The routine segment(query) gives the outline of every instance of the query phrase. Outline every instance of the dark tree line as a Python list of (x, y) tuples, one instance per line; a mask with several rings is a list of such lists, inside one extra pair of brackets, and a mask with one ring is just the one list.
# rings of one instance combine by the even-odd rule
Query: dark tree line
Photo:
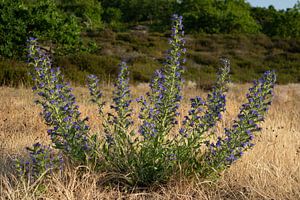
[(299, 2), (292, 8), (285, 10), (276, 10), (272, 5), (268, 8), (251, 7), (251, 5), (244, 0), (100, 0), (102, 6), (104, 11), (103, 19), (107, 24), (119, 22), (147, 22), (164, 25), (167, 24), (172, 13), (179, 13), (184, 16), (184, 19), (187, 31), (210, 33), (263, 33), (269, 36), (292, 37), (299, 37), (300, 31), (300, 4)]
[(140, 23), (144, 23), (158, 31), (164, 31), (169, 23), (170, 17), (173, 13), (178, 13), (184, 17), (185, 30), (188, 32), (200, 33), (245, 33), (249, 34), (262, 33), (272, 37), (275, 36), (286, 38), (293, 38), (300, 37), (300, 4), (299, 2), (292, 8), (285, 10), (277, 10), (271, 6), (268, 8), (259, 8), (253, 7), (244, 0), (45, 0), (41, 1), (35, 0), (0, 0), (0, 55), (6, 57), (20, 56), (28, 35), (50, 41), (64, 52), (72, 51), (80, 46), (80, 36), (83, 31), (87, 31), (100, 30), (106, 28), (117, 30), (125, 29), (129, 26)]

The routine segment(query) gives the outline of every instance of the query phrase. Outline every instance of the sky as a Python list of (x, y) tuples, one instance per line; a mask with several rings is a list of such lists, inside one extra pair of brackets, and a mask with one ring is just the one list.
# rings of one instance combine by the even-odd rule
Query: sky
[(267, 6), (272, 5), (277, 9), (281, 9), (292, 8), (295, 4), (298, 1), (296, 0), (246, 0), (253, 6), (264, 7), (269, 7)]

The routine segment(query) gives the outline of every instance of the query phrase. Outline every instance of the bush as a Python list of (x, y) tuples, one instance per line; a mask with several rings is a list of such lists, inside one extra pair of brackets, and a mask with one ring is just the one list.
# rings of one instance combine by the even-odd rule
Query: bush
[(69, 15), (75, 15), (82, 27), (87, 30), (95, 30), (103, 28), (103, 25), (101, 17), (103, 10), (101, 4), (98, 0), (83, 0), (85, 1), (79, 0), (59, 0), (58, 2), (58, 6), (61, 10)]
[[(133, 187), (137, 185), (148, 186), (158, 183), (165, 183), (172, 176), (183, 174), (188, 176), (197, 174), (199, 177), (207, 179), (217, 176), (219, 172), (226, 169), (242, 156), (245, 151), (253, 147), (254, 133), (260, 130), (259, 123), (264, 120), (264, 116), (268, 110), (272, 100), (275, 77), (275, 72), (267, 71), (260, 80), (255, 81), (247, 96), (247, 103), (243, 104), (239, 114), (232, 127), (224, 130), (224, 134), (221, 138), (208, 133), (222, 118), (222, 114), (225, 110), (227, 86), (229, 79), (230, 64), (228, 60), (222, 59), (223, 66), (219, 71), (216, 84), (209, 93), (206, 100), (199, 97), (192, 98), (190, 110), (181, 123), (181, 128), (177, 129), (179, 109), (182, 98), (181, 94), (183, 69), (182, 64), (186, 62), (183, 56), (185, 54), (183, 34), (182, 18), (174, 14), (173, 21), (172, 35), (169, 41), (171, 47), (163, 68), (156, 71), (150, 85), (150, 91), (145, 97), (141, 97), (136, 100), (140, 105), (139, 121), (140, 121), (138, 130), (133, 129), (131, 98), (129, 86), (129, 70), (125, 62), (120, 63), (120, 72), (116, 80), (111, 107), (111, 112), (104, 114), (103, 109), (102, 93), (99, 89), (97, 76), (92, 75), (88, 77), (88, 85), (91, 96), (91, 101), (98, 105), (98, 112), (103, 121), (103, 134), (89, 134), (90, 129), (86, 124), (87, 118), (81, 119), (79, 110), (69, 85), (64, 83), (60, 69), (51, 68), (50, 58), (40, 52), (36, 40), (30, 40), (29, 55), (31, 59), (32, 75), (35, 85), (33, 89), (39, 97), (37, 103), (42, 105), (43, 109), (42, 114), (46, 123), (50, 127), (48, 131), (52, 141), (52, 147), (58, 150), (71, 160), (74, 165), (87, 164), (95, 167), (94, 170), (107, 172), (109, 178)], [(35, 174), (42, 174), (49, 160), (44, 160), (44, 163), (35, 165), (37, 159), (33, 159), (27, 171), (39, 169)]]
[(0, 1), (0, 8), (1, 12), (0, 19), (0, 55), (4, 57), (9, 57), (22, 58), (25, 52), (26, 46), (26, 41), (28, 34), (33, 37), (37, 37), (47, 42), (45, 44), (49, 49), (52, 45), (56, 46), (56, 52), (69, 52), (77, 48), (80, 43), (80, 28), (73, 16), (65, 15), (67, 14), (61, 12), (57, 7), (54, 0), (36, 1), (29, 1), (26, 3), (20, 0), (8, 0), (6, 1)]
[(250, 14), (251, 9), (250, 4), (244, 1), (240, 1), (230, 0), (226, 1), (200, 0), (196, 1), (192, 0), (186, 0), (179, 9), (185, 18), (188, 29), (198, 32), (209, 33), (258, 33), (260, 28)]
[(105, 9), (105, 12), (103, 16), (104, 20), (108, 23), (108, 26), (114, 30), (120, 30), (124, 28), (124, 24), (120, 21), (122, 21), (122, 13), (120, 9), (119, 8), (109, 7)]

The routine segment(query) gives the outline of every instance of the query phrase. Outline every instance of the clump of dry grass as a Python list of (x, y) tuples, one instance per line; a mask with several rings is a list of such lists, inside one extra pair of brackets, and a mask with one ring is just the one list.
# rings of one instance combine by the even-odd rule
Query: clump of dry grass
[[(17, 89), (4, 87), (0, 88), (0, 171), (1, 175), (0, 184), (0, 199), (126, 199), (300, 199), (300, 90), (300, 84), (291, 84), (284, 86), (277, 86), (273, 103), (263, 126), (263, 130), (256, 139), (256, 146), (224, 173), (219, 181), (213, 183), (195, 179), (175, 179), (166, 185), (162, 185), (147, 189), (137, 188), (132, 191), (126, 191), (116, 188), (112, 188), (105, 185), (104, 174), (95, 174), (84, 167), (74, 168), (69, 167), (62, 175), (57, 174), (50, 178), (38, 180), (35, 184), (29, 184), (16, 178), (12, 174), (12, 157), (17, 156), (22, 156), (24, 147), (29, 146), (35, 141), (50, 142), (42, 119), (39, 115), (40, 109), (33, 102), (32, 92), (28, 89), (21, 88)], [(248, 85), (231, 85), (228, 97), (227, 111), (223, 120), (215, 130), (220, 133), (222, 128), (229, 125), (235, 117), (244, 98)], [(95, 107), (89, 103), (86, 89), (76, 87), (75, 92), (83, 115), (90, 115), (90, 124), (93, 131), (99, 131), (101, 122), (94, 111)], [(205, 92), (191, 88), (185, 88), (184, 93), (185, 98), (180, 111), (183, 115), (188, 109), (188, 98), (198, 95), (204, 96)], [(133, 97), (137, 97), (145, 93), (148, 88), (143, 84), (132, 88)], [(111, 87), (107, 86), (104, 89), (104, 96), (108, 102), (111, 95)], [(133, 115), (137, 122), (137, 115)]]

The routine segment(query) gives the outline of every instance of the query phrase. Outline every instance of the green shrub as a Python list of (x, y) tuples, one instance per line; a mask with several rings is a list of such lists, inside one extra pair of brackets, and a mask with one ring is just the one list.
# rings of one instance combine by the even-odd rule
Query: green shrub
[(78, 20), (83, 28), (86, 30), (92, 30), (99, 29), (103, 28), (103, 25), (101, 17), (103, 13), (103, 10), (101, 4), (98, 0), (58, 0), (58, 7), (65, 13), (69, 15), (75, 15)]
[(20, 59), (24, 54), (24, 50), (26, 47), (27, 36), (38, 37), (42, 40), (46, 41), (45, 45), (50, 48), (54, 45), (57, 52), (69, 52), (79, 48), (80, 40), (80, 28), (73, 16), (68, 15), (60, 11), (55, 4), (55, 0), (35, 1), (30, 0), (25, 3), (21, 0), (9, 0), (5, 1), (0, 1), (0, 8), (1, 12), (0, 19), (0, 55), (4, 57), (12, 57)]

